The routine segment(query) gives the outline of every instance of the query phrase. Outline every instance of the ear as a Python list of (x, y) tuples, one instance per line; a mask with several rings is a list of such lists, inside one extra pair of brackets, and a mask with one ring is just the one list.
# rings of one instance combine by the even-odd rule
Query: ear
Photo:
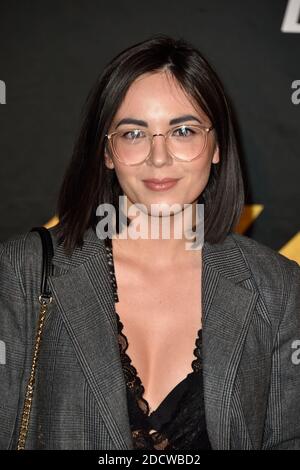
[(114, 164), (112, 159), (108, 148), (106, 144), (105, 146), (104, 151), (104, 156), (105, 164), (108, 169), (114, 169)]
[(213, 153), (212, 163), (215, 164), (219, 163), (220, 159), (219, 152), (219, 148), (217, 144), (215, 146), (214, 155)]

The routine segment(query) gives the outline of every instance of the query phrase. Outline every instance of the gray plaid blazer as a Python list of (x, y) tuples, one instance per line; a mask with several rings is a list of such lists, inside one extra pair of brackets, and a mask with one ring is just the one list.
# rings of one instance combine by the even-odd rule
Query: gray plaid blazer
[[(203, 353), (204, 397), (208, 433), (213, 449), (300, 449), (300, 267), (294, 262), (265, 246), (245, 236), (231, 233), (222, 244), (203, 244), (202, 300), (203, 304)], [(36, 386), (26, 449), (111, 449), (128, 450), (133, 448), (126, 399), (126, 386), (122, 370), (118, 346), (114, 299), (106, 258), (105, 246), (92, 229), (87, 230), (82, 249), (77, 247), (70, 258), (65, 255), (62, 247), (56, 244), (56, 227), (50, 229), (54, 245), (54, 272), (49, 281), (54, 296), (46, 321), (38, 365)], [(24, 233), (0, 244), (0, 351), (0, 449), (16, 448), (25, 391), (30, 369), (39, 308), (38, 298), (41, 275), (41, 243), (38, 233)]]

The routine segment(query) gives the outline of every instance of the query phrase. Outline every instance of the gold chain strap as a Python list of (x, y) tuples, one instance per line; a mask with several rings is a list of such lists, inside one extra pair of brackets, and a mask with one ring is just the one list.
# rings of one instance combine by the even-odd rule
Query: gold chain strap
[(40, 347), (45, 318), (49, 304), (52, 302), (52, 297), (45, 297), (41, 295), (39, 297), (40, 306), (40, 310), (38, 323), (38, 327), (36, 335), (32, 364), (29, 380), (27, 385), (20, 429), (18, 442), (17, 446), (17, 450), (24, 450), (26, 441), (32, 404), (33, 394), (35, 382), (36, 370), (37, 363)]

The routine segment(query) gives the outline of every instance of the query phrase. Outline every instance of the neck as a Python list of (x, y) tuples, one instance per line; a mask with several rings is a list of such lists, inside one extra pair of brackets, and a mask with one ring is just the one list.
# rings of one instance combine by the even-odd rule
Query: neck
[(140, 211), (138, 219), (129, 217), (131, 221), (130, 225), (119, 234), (113, 235), (113, 247), (126, 256), (131, 256), (146, 266), (165, 267), (174, 267), (193, 260), (196, 262), (200, 259), (200, 254), (202, 246), (199, 242), (199, 231), (196, 235), (197, 209), (195, 202), (188, 210), (183, 210), (178, 213), (168, 216), (153, 216)]

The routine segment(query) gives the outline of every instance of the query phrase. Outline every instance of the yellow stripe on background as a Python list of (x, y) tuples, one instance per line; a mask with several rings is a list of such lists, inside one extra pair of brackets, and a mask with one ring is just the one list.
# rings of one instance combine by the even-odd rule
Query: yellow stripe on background
[(239, 222), (237, 226), (234, 231), (240, 234), (243, 234), (252, 224), (259, 216), (263, 210), (265, 206), (257, 204), (252, 204), (254, 205), (245, 205)]
[(279, 250), (279, 253), (295, 261), (300, 265), (300, 230), (292, 239)]
[(57, 216), (52, 217), (45, 225), (44, 223), (44, 227), (46, 227), (48, 229), (58, 224), (59, 220)]

